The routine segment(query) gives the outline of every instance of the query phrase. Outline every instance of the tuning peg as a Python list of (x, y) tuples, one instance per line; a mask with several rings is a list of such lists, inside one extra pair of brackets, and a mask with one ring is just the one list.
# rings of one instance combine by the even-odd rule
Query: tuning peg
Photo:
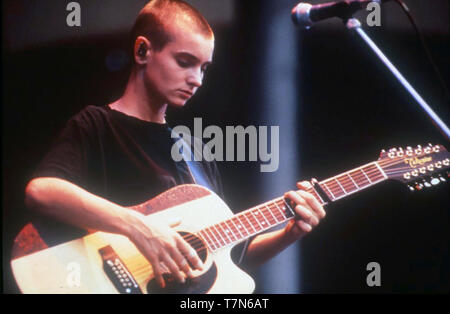
[(446, 182), (446, 180), (442, 175), (438, 175), (440, 176), (437, 178), (439, 178), (441, 182)]
[(416, 191), (415, 190), (413, 186), (411, 185), (407, 185), (408, 189), (412, 192)]
[(418, 155), (422, 154), (422, 149), (421, 145), (418, 145), (416, 149), (414, 151), (415, 154)]
[(408, 146), (406, 149), (406, 155), (408, 156), (412, 156), (413, 152), (413, 150), (411, 146)]

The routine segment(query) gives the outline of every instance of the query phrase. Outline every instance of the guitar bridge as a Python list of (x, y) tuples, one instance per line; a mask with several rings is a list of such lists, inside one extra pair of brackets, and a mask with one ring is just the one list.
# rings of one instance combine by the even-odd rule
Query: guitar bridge
[(115, 252), (112, 247), (108, 245), (98, 250), (102, 258), (103, 262), (103, 268), (106, 274), (113, 284), (118, 291), (122, 294), (143, 294), (139, 286), (125, 265), (118, 256)]

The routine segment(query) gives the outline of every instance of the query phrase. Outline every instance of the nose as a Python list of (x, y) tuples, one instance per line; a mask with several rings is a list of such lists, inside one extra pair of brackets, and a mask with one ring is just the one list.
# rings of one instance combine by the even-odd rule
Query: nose
[(187, 83), (191, 86), (198, 88), (202, 86), (203, 77), (203, 73), (200, 68), (199, 70), (193, 71), (190, 74), (187, 79)]

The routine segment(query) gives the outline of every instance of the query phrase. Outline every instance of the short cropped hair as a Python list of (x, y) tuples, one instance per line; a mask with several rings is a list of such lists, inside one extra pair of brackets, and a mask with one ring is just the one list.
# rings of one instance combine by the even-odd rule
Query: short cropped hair
[(184, 1), (180, 0), (152, 0), (141, 10), (133, 27), (131, 37), (133, 48), (138, 36), (145, 36), (151, 43), (153, 49), (157, 51), (161, 51), (167, 43), (172, 40), (170, 32), (168, 29), (169, 23), (182, 20), (188, 23), (188, 25), (193, 27), (193, 30), (209, 38), (214, 38), (213, 32), (209, 24), (199, 11)]

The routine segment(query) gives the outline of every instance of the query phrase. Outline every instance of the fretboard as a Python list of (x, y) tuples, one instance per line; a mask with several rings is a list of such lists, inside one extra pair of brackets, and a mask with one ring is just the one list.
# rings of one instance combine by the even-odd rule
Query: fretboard
[[(295, 216), (294, 210), (289, 202), (282, 197), (280, 197), (244, 211), (232, 217), (232, 218), (210, 226), (199, 231), (197, 233), (205, 242), (211, 251), (215, 251), (224, 247), (235, 244), (283, 223), (291, 219)], [(387, 177), (376, 161), (325, 180), (317, 183), (315, 188), (311, 188), (306, 191), (312, 194), (320, 204), (325, 205), (379, 183), (387, 179)]]

